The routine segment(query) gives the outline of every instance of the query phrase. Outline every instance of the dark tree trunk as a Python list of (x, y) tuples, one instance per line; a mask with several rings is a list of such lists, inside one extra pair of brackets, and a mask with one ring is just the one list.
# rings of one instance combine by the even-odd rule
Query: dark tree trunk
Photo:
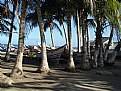
[(90, 37), (88, 27), (87, 29), (87, 46), (88, 58), (90, 59), (91, 58), (90, 47)]
[(96, 66), (103, 67), (104, 66), (103, 59), (103, 52), (102, 54), (103, 49), (102, 38), (102, 30), (101, 21), (98, 17), (97, 22), (96, 35), (95, 48), (94, 59), (94, 63), (93, 67), (98, 67)]
[[(83, 38), (83, 58), (81, 62), (81, 68), (82, 70), (89, 70), (90, 69), (89, 59), (88, 59), (88, 55), (87, 54), (86, 30), (87, 30), (87, 25), (84, 23), (84, 15), (83, 15), (83, 12), (81, 16), (82, 16), (82, 19), (81, 20), (82, 20), (82, 38)], [(84, 12), (84, 11), (83, 11)]]
[(107, 45), (106, 46), (104, 54), (104, 61), (107, 61), (108, 54), (108, 50), (110, 45), (112, 41), (114, 29), (114, 24), (112, 24), (111, 29), (109, 40)]
[(14, 5), (13, 6), (13, 14), (11, 15), (13, 15), (11, 23), (11, 27), (10, 30), (8, 43), (7, 47), (7, 51), (5, 56), (5, 60), (10, 60), (10, 51), (12, 38), (13, 27), (15, 14), (14, 14), (16, 9)]

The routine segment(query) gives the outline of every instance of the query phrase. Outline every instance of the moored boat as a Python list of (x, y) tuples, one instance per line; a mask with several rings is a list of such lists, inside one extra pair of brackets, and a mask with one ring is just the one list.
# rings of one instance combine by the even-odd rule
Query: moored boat
[[(55, 49), (47, 50), (47, 57), (50, 63), (51, 62), (55, 64), (55, 65), (59, 65), (59, 61), (61, 56), (64, 51), (64, 50), (66, 47), (66, 45), (64, 45)], [(41, 58), (41, 52), (37, 52), (36, 56), (37, 58)]]

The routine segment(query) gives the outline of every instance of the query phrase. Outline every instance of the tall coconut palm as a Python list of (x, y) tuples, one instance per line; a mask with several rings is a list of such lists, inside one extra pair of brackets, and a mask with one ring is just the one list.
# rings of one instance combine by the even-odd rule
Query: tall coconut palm
[(81, 69), (84, 70), (89, 70), (90, 66), (89, 63), (89, 59), (87, 58), (88, 54), (87, 56), (88, 52), (87, 54), (87, 49), (86, 36), (87, 26), (84, 22), (84, 14), (83, 13), (85, 12), (83, 12), (81, 17), (83, 18), (81, 18), (82, 22), (82, 31), (83, 45), (83, 58), (81, 62)]
[[(117, 12), (117, 7), (121, 6), (120, 5), (117, 1), (107, 0), (109, 1), (104, 1), (98, 2), (100, 1), (95, 1), (96, 3), (96, 10), (94, 15), (97, 15), (95, 16), (94, 16), (97, 23), (96, 36), (96, 40), (95, 44), (96, 42), (95, 46), (96, 48), (95, 49), (95, 53), (94, 58), (95, 56), (94, 60), (95, 58), (94, 63), (95, 61), (95, 67), (97, 67), (97, 58), (100, 50), (101, 56), (100, 54), (99, 61), (99, 65), (98, 63), (99, 66), (103, 66), (102, 52), (101, 54), (102, 49), (101, 50), (102, 46), (101, 39), (102, 41), (101, 35), (102, 37), (101, 33), (103, 30), (102, 24), (103, 26), (104, 24), (102, 23), (106, 22), (103, 20), (107, 19), (108, 22), (108, 19), (110, 23), (111, 19), (113, 19), (111, 15), (113, 15), (109, 13), (111, 13), (111, 11)], [(102, 5), (104, 5), (105, 3), (105, 7), (102, 7)], [(115, 18), (116, 20), (116, 17)]]
[(102, 20), (104, 16), (104, 10), (103, 12), (104, 8), (103, 6), (102, 8), (102, 4), (103, 4), (107, 3), (103, 1), (97, 1), (93, 0), (95, 6), (93, 7), (95, 7), (94, 16), (95, 20), (97, 24), (96, 30), (96, 34), (95, 47), (94, 58), (94, 62), (93, 67), (97, 67), (98, 64), (97, 59), (99, 55), (99, 52), (101, 54), (99, 58), (100, 62), (98, 63), (101, 63), (100, 66), (103, 66), (102, 53)]
[(36, 0), (35, 4), (36, 4), (37, 13), (38, 19), (38, 23), (40, 31), (41, 43), (42, 50), (40, 51), (42, 51), (41, 58), (41, 63), (39, 69), (38, 67), (38, 71), (46, 73), (50, 72), (50, 70), (47, 60), (46, 47), (45, 41), (44, 28), (42, 21), (42, 14), (41, 7), (42, 3), (38, 0)]
[(58, 23), (59, 21), (59, 23), (62, 27), (64, 31), (65, 41), (66, 39), (67, 50), (68, 48), (68, 43), (67, 32), (65, 27), (65, 23), (67, 23), (65, 17), (66, 14), (65, 14), (64, 10), (61, 9), (61, 6), (57, 11), (57, 13), (55, 17), (54, 16), (55, 21), (56, 19)]
[(14, 14), (16, 9), (14, 3), (13, 6), (13, 16), (11, 22), (11, 26), (10, 30), (8, 43), (7, 47), (7, 51), (5, 56), (5, 60), (10, 60), (10, 50), (12, 38), (13, 26), (14, 22), (15, 14)]
[(69, 53), (68, 56), (69, 54), (68, 58), (68, 62), (67, 69), (72, 70), (76, 69), (75, 68), (75, 66), (73, 58), (73, 53), (72, 40), (72, 35), (71, 22), (71, 5), (73, 2), (73, 0), (72, 1), (68, 0), (67, 1), (67, 22), (68, 36), (68, 40), (69, 44), (68, 49)]
[(87, 29), (87, 49), (89, 60), (91, 58), (90, 47), (90, 34), (88, 28)]
[(21, 7), (21, 14), (20, 23), (19, 27), (20, 25), (19, 36), (18, 45), (18, 49), (16, 61), (11, 73), (10, 76), (14, 77), (19, 76), (23, 76), (23, 72), (22, 63), (23, 58), (24, 46), (24, 42), (25, 34), (24, 36), (25, 24), (26, 13), (27, 1), (26, 0), (22, 0)]
[(82, 37), (81, 39), (81, 34), (80, 21), (80, 12), (78, 8), (77, 10), (77, 14), (76, 12), (77, 16), (77, 37), (78, 43), (77, 41), (78, 45), (78, 51), (80, 54), (81, 50), (81, 43), (82, 39), (81, 41)]
[(82, 53), (83, 53), (83, 57), (81, 61), (81, 69), (84, 70), (89, 70), (90, 67), (88, 54), (87, 49), (88, 48), (87, 45), (87, 38), (86, 37), (88, 29), (88, 19), (87, 18), (90, 13), (91, 15), (91, 10), (90, 5), (88, 0), (84, 0), (86, 1), (79, 1), (77, 2), (83, 6), (81, 6), (79, 7), (81, 16), (79, 17), (81, 17), (80, 21), (82, 29), (82, 36), (83, 44), (82, 42), (83, 46)]
[[(52, 47), (55, 47), (55, 43), (54, 43), (53, 30), (54, 28), (57, 28), (57, 30), (59, 30), (60, 35), (62, 36), (62, 33), (61, 30), (59, 27), (54, 21), (53, 15), (50, 15), (50, 14), (45, 15), (46, 18), (45, 19), (43, 19), (43, 22), (46, 22), (44, 23), (44, 29), (46, 31), (48, 27), (50, 28), (50, 35), (51, 35)], [(46, 20), (45, 19), (46, 19)], [(45, 20), (45, 21), (44, 20)]]
[(95, 28), (96, 26), (95, 21), (94, 23), (94, 19), (87, 19), (86, 24), (88, 25), (87, 32), (87, 46), (88, 58), (91, 59), (91, 55), (90, 42), (90, 32), (89, 28)]
[[(76, 2), (73, 0), (66, 0), (68, 1), (63, 0), (59, 0), (61, 4), (61, 8), (60, 11), (62, 16), (60, 20), (61, 20), (61, 21), (63, 25), (64, 17), (64, 16), (67, 17), (66, 20), (67, 25), (68, 39), (67, 43), (68, 45), (67, 44), (68, 48), (67, 46), (68, 50), (68, 58), (67, 61), (68, 59), (67, 68), (69, 70), (74, 71), (75, 67), (73, 56), (73, 52), (72, 41), (72, 34), (71, 21), (71, 17), (75, 10), (74, 11), (75, 8), (74, 7)], [(65, 12), (67, 13), (64, 13)]]

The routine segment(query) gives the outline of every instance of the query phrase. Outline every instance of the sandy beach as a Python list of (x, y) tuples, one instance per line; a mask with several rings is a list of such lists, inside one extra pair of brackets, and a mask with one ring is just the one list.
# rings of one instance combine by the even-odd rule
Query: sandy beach
[[(101, 68), (96, 69), (92, 69), (89, 71), (83, 71), (78, 69), (75, 73), (67, 72), (62, 69), (64, 69), (63, 67), (55, 68), (52, 67), (51, 69), (51, 73), (46, 75), (38, 73), (36, 73), (37, 67), (39, 67), (35, 64), (31, 64), (25, 63), (23, 65), (24, 72), (26, 76), (26, 78), (23, 77), (18, 79), (12, 79), (14, 82), (15, 83), (11, 86), (7, 88), (0, 88), (0, 91), (121, 91), (121, 64), (120, 60), (116, 60), (116, 64), (115, 62), (114, 66), (107, 66), (103, 68), (99, 69)], [(12, 68), (14, 64), (14, 62), (5, 62), (1, 60), (1, 71), (5, 74), (6, 74), (10, 73)], [(34, 59), (33, 61), (35, 61)]]

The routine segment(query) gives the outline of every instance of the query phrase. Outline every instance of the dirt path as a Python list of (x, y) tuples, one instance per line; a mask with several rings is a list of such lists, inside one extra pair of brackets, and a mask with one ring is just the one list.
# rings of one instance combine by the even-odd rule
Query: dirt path
[[(24, 64), (24, 73), (26, 74), (27, 78), (13, 79), (11, 79), (15, 82), (13, 86), (8, 88), (0, 88), (0, 91), (121, 91), (121, 62), (116, 62), (115, 66), (111, 67), (107, 67), (103, 68), (100, 72), (100, 69), (95, 70), (93, 69), (90, 71), (84, 71), (78, 70), (78, 72), (74, 73), (66, 72), (59, 69), (52, 69), (50, 74), (46, 75), (38, 74), (40, 73), (35, 73), (37, 66), (35, 65)], [(1, 69), (3, 73), (10, 73), (12, 66), (13, 68), (13, 63), (1, 62)]]

